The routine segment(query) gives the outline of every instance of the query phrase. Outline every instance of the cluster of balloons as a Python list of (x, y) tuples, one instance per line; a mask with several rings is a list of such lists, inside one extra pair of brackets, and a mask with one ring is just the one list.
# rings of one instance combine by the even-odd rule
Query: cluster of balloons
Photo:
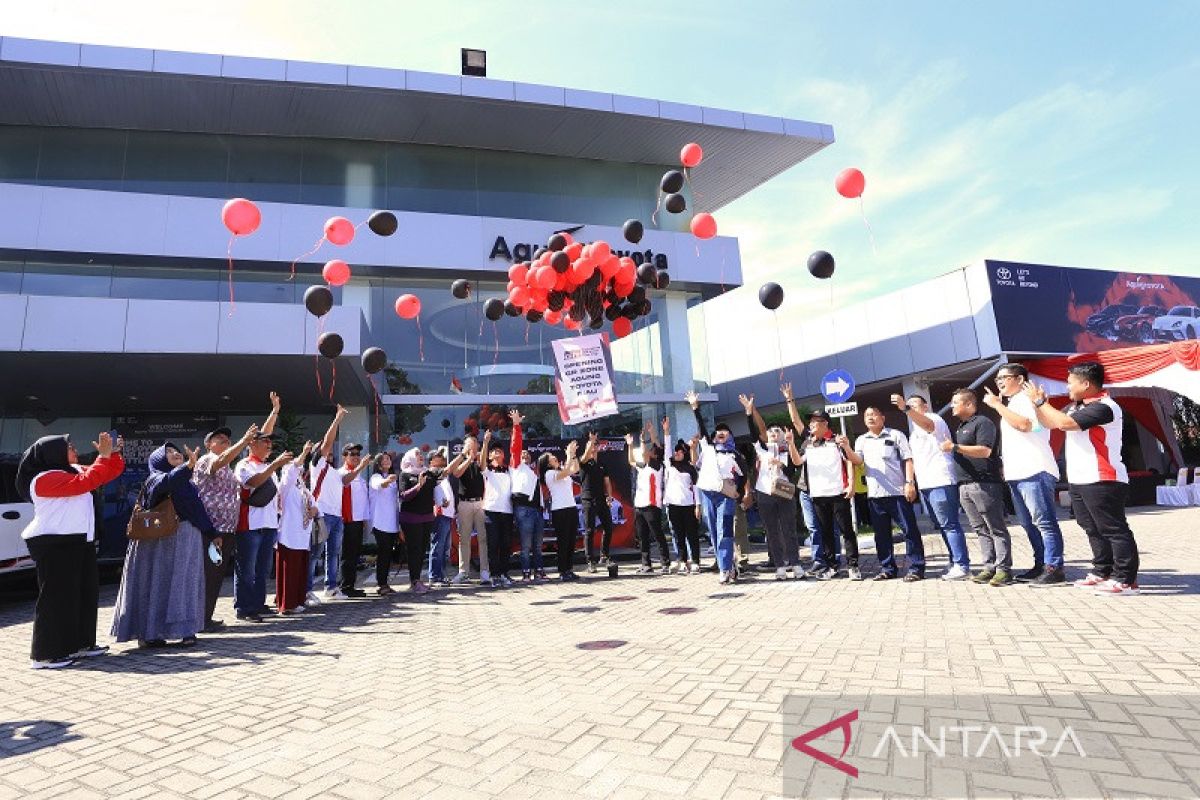
[[(682, 193), (686, 180), (685, 170), (699, 165), (703, 158), (703, 150), (699, 144), (693, 142), (685, 145), (680, 151), (680, 162), (685, 171), (671, 169), (664, 173), (660, 181), (659, 203), (670, 213), (677, 214), (686, 210), (686, 199)], [(690, 229), (693, 235), (700, 239), (710, 239), (717, 235), (717, 224), (712, 215), (706, 212), (700, 212), (694, 215), (690, 223)], [(630, 219), (623, 224), (623, 236), (629, 243), (636, 244), (640, 242), (644, 234), (644, 225), (640, 220)]]
[[(657, 270), (651, 262), (636, 265), (631, 258), (618, 256), (607, 242), (599, 241), (588, 244), (574, 241), (568, 232), (552, 234), (544, 248), (539, 248), (530, 261), (513, 264), (508, 271), (507, 300), (492, 298), (483, 305), (486, 318), (494, 322), (506, 315), (512, 317), (523, 316), (531, 323), (542, 321), (552, 325), (563, 324), (568, 330), (579, 330), (584, 326), (598, 330), (610, 321), (615, 338), (621, 338), (631, 333), (633, 320), (651, 313), (652, 304), (646, 293), (647, 288), (665, 289), (670, 283), (669, 272)], [(468, 297), (471, 287), (468, 281), (459, 279), (452, 284), (451, 293), (458, 298)]]

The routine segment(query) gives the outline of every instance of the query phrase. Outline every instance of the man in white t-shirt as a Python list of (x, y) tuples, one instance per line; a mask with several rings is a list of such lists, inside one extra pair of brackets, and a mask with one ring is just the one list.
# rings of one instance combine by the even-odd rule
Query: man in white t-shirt
[(1039, 422), (1034, 404), (1023, 390), (1028, 378), (1028, 371), (1021, 364), (1005, 364), (995, 376), (999, 395), (987, 390), (983, 401), (1000, 416), (1001, 453), (1005, 480), (1010, 488), (1018, 520), (1026, 532), (1034, 553), (1034, 565), (1032, 569), (1016, 576), (1017, 580), (1030, 581), (1035, 587), (1065, 583), (1063, 536), (1058, 523), (1055, 499), (1059, 470), (1049, 442), (1050, 431)]
[(259, 432), (249, 446), (249, 456), (238, 463), (233, 473), (240, 487), (240, 501), (236, 540), (235, 580), (234, 584), (236, 617), (240, 620), (262, 622), (261, 614), (270, 610), (266, 605), (266, 578), (272, 561), (279, 522), (278, 487), (276, 473), (292, 460), (293, 454), (286, 451), (272, 461), (268, 461), (272, 446), (270, 435)]
[(909, 441), (917, 484), (927, 509), (942, 535), (950, 555), (951, 566), (941, 578), (948, 580), (966, 580), (969, 576), (969, 556), (965, 535), (959, 520), (959, 492), (953, 469), (953, 462), (950, 454), (942, 450), (942, 442), (953, 442), (949, 428), (941, 417), (930, 412), (927, 400), (919, 394), (913, 394), (906, 401), (900, 394), (892, 394), (890, 402), (907, 415), (910, 423)]

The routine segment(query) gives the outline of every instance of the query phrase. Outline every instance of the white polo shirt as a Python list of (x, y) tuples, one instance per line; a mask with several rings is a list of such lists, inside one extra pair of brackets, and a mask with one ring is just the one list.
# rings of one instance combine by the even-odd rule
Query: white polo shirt
[(923, 490), (955, 485), (952, 455), (941, 450), (941, 442), (953, 441), (948, 426), (940, 416), (926, 412), (925, 417), (934, 423), (934, 431), (930, 434), (910, 420), (909, 444), (911, 449), (916, 480), (919, 488)]
[(513, 514), (512, 498), (512, 478), (510, 472), (506, 470), (502, 472), (489, 469), (484, 469), (483, 474), (485, 488), (483, 502), (484, 511)]
[(856, 438), (854, 446), (855, 453), (864, 460), (865, 476), (869, 498), (883, 498), (903, 495), (906, 480), (904, 462), (913, 456), (907, 439), (902, 432), (885, 427), (877, 434), (873, 434), (869, 431)]
[[(253, 507), (241, 500), (247, 507), (247, 526), (249, 530), (267, 529), (278, 529), (279, 520), (279, 500), (278, 495), (264, 507)], [(246, 483), (253, 477), (267, 470), (270, 465), (266, 462), (260, 461), (249, 456), (239, 462), (234, 472), (239, 484), (242, 488), (243, 492), (249, 490)], [(278, 489), (278, 476), (272, 475), (268, 480), (276, 481)]]
[(1007, 409), (1032, 421), (1033, 427), (1028, 433), (1014, 428), (1002, 415), (1000, 423), (1001, 453), (1005, 481), (1025, 480), (1045, 471), (1057, 478), (1060, 472), (1050, 444), (1050, 431), (1039, 423), (1032, 400), (1021, 391), (1007, 399)]

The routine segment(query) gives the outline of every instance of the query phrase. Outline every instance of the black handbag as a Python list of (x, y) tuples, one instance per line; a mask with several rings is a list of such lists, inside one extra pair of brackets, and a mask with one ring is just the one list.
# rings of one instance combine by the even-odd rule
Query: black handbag
[(273, 479), (269, 478), (251, 491), (246, 501), (249, 506), (260, 508), (268, 506), (276, 497), (278, 489)]

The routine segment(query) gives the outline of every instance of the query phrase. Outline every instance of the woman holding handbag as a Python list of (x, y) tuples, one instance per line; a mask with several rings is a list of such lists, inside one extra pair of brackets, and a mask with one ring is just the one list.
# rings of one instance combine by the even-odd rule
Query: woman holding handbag
[(699, 494), (702, 513), (717, 559), (721, 585), (736, 581), (733, 529), (735, 508), (739, 494), (736, 479), (746, 474), (736, 450), (732, 433), (727, 424), (717, 423), (711, 436), (707, 431), (703, 417), (699, 409), (699, 395), (694, 391), (685, 392), (685, 398), (692, 409), (700, 435), (696, 488)]
[(182, 451), (170, 441), (155, 450), (148, 459), (150, 473), (142, 488), (140, 508), (156, 511), (169, 502), (179, 520), (174, 534), (159, 538), (130, 538), (115, 607), (111, 634), (117, 642), (137, 640), (140, 647), (162, 647), (170, 639), (178, 639), (185, 647), (196, 644), (196, 633), (204, 626), (203, 534), (214, 535), (214, 527), (192, 481), (193, 471), (200, 451), (184, 447)]
[(798, 541), (796, 535), (796, 485), (792, 479), (799, 454), (794, 445), (794, 438), (786, 436), (784, 427), (778, 424), (766, 425), (754, 404), (754, 396), (741, 394), (738, 399), (745, 411), (753, 442), (756, 464), (754, 488), (755, 499), (765, 531), (770, 560), (775, 567), (775, 580), (804, 579), (806, 574), (798, 559)]
[(69, 666), (80, 658), (103, 655), (109, 647), (96, 645), (98, 590), (95, 536), (95, 512), (91, 492), (118, 477), (124, 471), (120, 438), (115, 443), (105, 431), (94, 445), (100, 457), (89, 467), (80, 469), (75, 448), (66, 435), (41, 437), (22, 455), (16, 479), (18, 493), (34, 505), (34, 517), (21, 534), (36, 565), (38, 592), (33, 625), (31, 668), (54, 669)]

